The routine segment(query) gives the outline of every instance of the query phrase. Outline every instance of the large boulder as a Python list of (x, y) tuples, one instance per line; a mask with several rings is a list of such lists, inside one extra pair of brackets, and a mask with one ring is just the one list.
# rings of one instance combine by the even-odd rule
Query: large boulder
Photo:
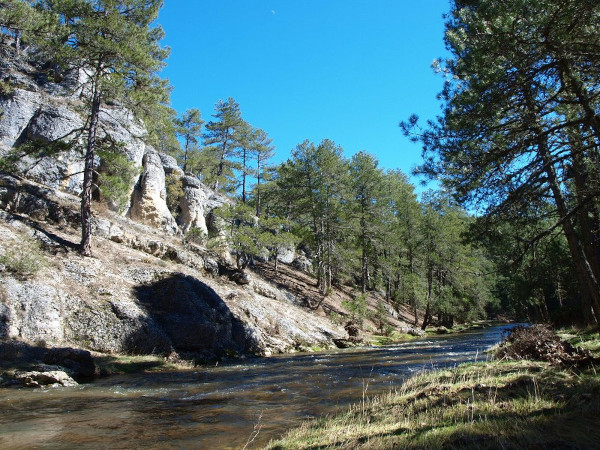
[(175, 344), (178, 351), (188, 351), (203, 354), (210, 357), (227, 354), (232, 352), (243, 353), (252, 349), (255, 345), (243, 324), (230, 310), (227, 305), (215, 291), (196, 278), (179, 274), (173, 274), (166, 278), (150, 284), (137, 287), (137, 297), (156, 321)]
[(53, 370), (51, 371), (45, 371), (41, 372), (39, 371), (17, 372), (14, 376), (14, 380), (20, 382), (23, 386), (28, 387), (56, 386), (61, 385), (66, 387), (75, 386), (79, 384), (63, 371), (57, 370)]
[(143, 172), (133, 194), (131, 207), (128, 214), (131, 219), (153, 226), (157, 228), (161, 228), (168, 232), (176, 233), (178, 229), (176, 222), (168, 208), (166, 202), (165, 175), (160, 156), (154, 152), (149, 152), (144, 155), (143, 162)]
[(182, 177), (184, 174), (182, 169), (178, 165), (177, 160), (173, 157), (167, 154), (163, 153), (158, 153), (161, 160), (162, 165), (166, 175), (174, 174), (177, 176)]
[(14, 146), (22, 135), (25, 137), (24, 133), (31, 119), (42, 104), (42, 97), (40, 93), (19, 89), (15, 89), (11, 96), (4, 97), (0, 97), (0, 109), (3, 113), (0, 117), (0, 143), (9, 148)]
[(46, 142), (50, 142), (62, 139), (68, 142), (72, 141), (76, 137), (76, 133), (82, 131), (84, 123), (80, 115), (63, 105), (42, 105), (31, 118), (26, 129), (26, 138), (30, 140), (36, 140)]

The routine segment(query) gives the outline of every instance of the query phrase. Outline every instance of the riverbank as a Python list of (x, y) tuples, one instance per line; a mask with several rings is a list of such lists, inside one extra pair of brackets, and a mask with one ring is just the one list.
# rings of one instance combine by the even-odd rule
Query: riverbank
[[(594, 365), (580, 369), (566, 368), (539, 361), (505, 361), (499, 361), (464, 364), (453, 369), (420, 373), (410, 378), (393, 392), (370, 399), (365, 398), (345, 413), (308, 422), (268, 446), (272, 449), (340, 447), (349, 448), (595, 448), (600, 440), (600, 373)], [(597, 333), (577, 334), (572, 332), (562, 333), (576, 346), (590, 350), (595, 357), (600, 357), (600, 340)]]

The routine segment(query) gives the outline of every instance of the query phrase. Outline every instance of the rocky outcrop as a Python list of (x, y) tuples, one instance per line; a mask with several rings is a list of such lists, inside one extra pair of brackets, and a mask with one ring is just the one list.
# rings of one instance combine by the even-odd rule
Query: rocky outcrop
[(183, 176), (182, 181), (184, 195), (180, 201), (181, 212), (178, 219), (184, 234), (194, 227), (200, 230), (205, 234), (208, 234), (208, 230), (207, 217), (212, 210), (225, 204), (228, 202), (227, 198), (210, 189), (202, 183), (197, 178), (190, 176)]
[(131, 207), (128, 214), (131, 219), (153, 226), (160, 228), (168, 232), (176, 233), (178, 229), (176, 222), (168, 208), (166, 202), (165, 174), (160, 157), (156, 152), (148, 152), (144, 155), (143, 162), (143, 172), (141, 177), (133, 192)]
[[(83, 150), (85, 146), (85, 121), (80, 112), (81, 102), (75, 90), (77, 75), (73, 74), (65, 78), (62, 84), (40, 81), (35, 69), (16, 59), (7, 58), (0, 61), (0, 76), (18, 86), (11, 93), (0, 96), (0, 158), (18, 146), (34, 144), (43, 150), (48, 150), (48, 143), (59, 142), (70, 144), (59, 152), (49, 152), (45, 155), (26, 156), (17, 161), (18, 168), (27, 178), (51, 188), (61, 189), (77, 195), (82, 191)], [(179, 224), (184, 232), (196, 227), (203, 233), (208, 233), (207, 215), (215, 208), (227, 202), (226, 198), (204, 186), (198, 179), (184, 175), (173, 157), (157, 152), (143, 141), (147, 132), (131, 111), (119, 105), (102, 105), (99, 117), (99, 139), (108, 138), (119, 145), (119, 150), (135, 167), (142, 167), (142, 174), (130, 187), (130, 207), (124, 212), (133, 219), (171, 233), (177, 233), (179, 228), (166, 203), (165, 174), (182, 178), (184, 195), (180, 202)], [(97, 163), (102, 167), (103, 161), (98, 158)]]

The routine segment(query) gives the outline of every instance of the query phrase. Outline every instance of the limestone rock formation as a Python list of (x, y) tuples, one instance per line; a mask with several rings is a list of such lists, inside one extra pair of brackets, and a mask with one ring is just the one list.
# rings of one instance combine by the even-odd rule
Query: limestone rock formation
[[(31, 74), (35, 70), (22, 62), (6, 60), (0, 61), (0, 75), (4, 79), (15, 80), (21, 88), (16, 88), (10, 93), (0, 97), (0, 158), (16, 147), (32, 143), (43, 144), (59, 140), (72, 144), (72, 148), (56, 155), (41, 157), (24, 157), (17, 164), (28, 179), (36, 181), (48, 187), (60, 189), (76, 194), (81, 193), (83, 176), (84, 121), (78, 110), (79, 99), (72, 90), (72, 78), (67, 77), (62, 85), (46, 82), (39, 84)], [(118, 105), (102, 105), (100, 112), (99, 138), (107, 137), (120, 144), (120, 152), (137, 167), (142, 166), (142, 174), (130, 188), (131, 200), (129, 210), (124, 212), (133, 219), (172, 233), (178, 232), (178, 226), (166, 204), (165, 174), (182, 177), (184, 194), (181, 204), (180, 226), (185, 233), (192, 228), (199, 228), (203, 233), (208, 233), (207, 216), (211, 210), (225, 203), (227, 199), (211, 190), (194, 177), (185, 176), (172, 156), (158, 153), (142, 139), (148, 133), (131, 111)]]
[(168, 208), (166, 202), (165, 174), (160, 157), (156, 152), (148, 152), (144, 155), (143, 162), (143, 171), (138, 184), (135, 188), (132, 198), (132, 204), (128, 214), (134, 220), (157, 227), (161, 228), (168, 232), (175, 233), (178, 229), (176, 222)]
[(191, 176), (184, 176), (182, 180), (184, 195), (180, 201), (181, 213), (179, 216), (179, 221), (184, 234), (192, 228), (200, 229), (203, 233), (208, 234), (208, 230), (207, 217), (210, 211), (227, 203), (228, 200), (223, 196), (211, 190), (197, 179)]

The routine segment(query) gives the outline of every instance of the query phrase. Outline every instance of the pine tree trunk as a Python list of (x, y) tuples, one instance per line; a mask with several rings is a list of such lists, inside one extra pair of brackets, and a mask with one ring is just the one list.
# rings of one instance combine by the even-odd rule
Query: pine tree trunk
[(92, 101), (92, 106), (88, 131), (88, 138), (84, 168), (84, 175), (81, 205), (81, 215), (82, 233), (80, 247), (80, 253), (84, 256), (92, 256), (92, 247), (91, 243), (92, 229), (92, 214), (91, 209), (95, 146), (98, 123), (100, 104), (101, 99), (99, 90), (96, 87)]
[(242, 178), (242, 203), (245, 204), (246, 202), (246, 171), (247, 167), (246, 162), (246, 151), (244, 148), (243, 153), (243, 157)]
[(427, 280), (428, 285), (427, 288), (427, 303), (423, 321), (423, 322), (421, 327), (424, 331), (429, 324), (431, 317), (431, 310), (430, 312), (432, 295), (433, 283), (433, 268), (429, 266)]
[(260, 189), (261, 183), (260, 166), (260, 162), (257, 162), (257, 176), (256, 197), (256, 216), (260, 218), (261, 208), (261, 200)]
[(550, 188), (554, 198), (559, 216), (562, 221), (562, 226), (570, 252), (575, 264), (575, 268), (583, 295), (587, 297), (593, 311), (594, 319), (596, 323), (600, 320), (600, 286), (596, 275), (579, 240), (571, 219), (568, 215), (568, 210), (565, 199), (560, 188), (558, 180), (548, 151), (543, 138), (538, 134), (539, 139), (538, 146), (545, 168)]

